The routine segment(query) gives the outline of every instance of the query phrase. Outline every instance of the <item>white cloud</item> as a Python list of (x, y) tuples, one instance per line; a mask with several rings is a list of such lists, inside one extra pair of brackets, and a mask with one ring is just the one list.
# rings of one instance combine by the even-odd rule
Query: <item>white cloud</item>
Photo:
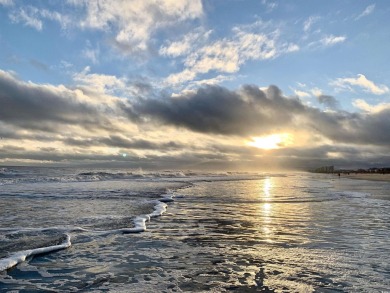
[(96, 49), (91, 48), (89, 44), (82, 52), (82, 54), (85, 58), (90, 60), (93, 64), (95, 64), (99, 63), (100, 48), (94, 48)]
[(27, 7), (22, 7), (16, 10), (11, 11), (9, 16), (12, 21), (16, 23), (23, 23), (27, 26), (34, 28), (39, 31), (41, 31), (43, 27), (43, 20), (45, 19), (58, 22), (62, 26), (60, 27), (66, 28), (71, 22), (70, 17), (63, 15), (58, 12), (54, 11), (50, 11), (46, 9), (39, 9), (35, 7), (31, 6), (25, 6)]
[(154, 32), (163, 27), (166, 27), (187, 20), (195, 19), (201, 17), (203, 13), (203, 8), (200, 0), (180, 0), (176, 1), (170, 0), (139, 1), (135, 0), (103, 0), (99, 1), (95, 0), (88, 0), (80, 1), (72, 0), (68, 3), (85, 8), (85, 15), (82, 16), (79, 25), (84, 28), (104, 30), (115, 34), (114, 40), (117, 45), (131, 52), (138, 51), (143, 51), (147, 49), (150, 40)]
[(116, 77), (117, 76), (100, 74), (90, 73), (90, 66), (86, 66), (82, 72), (76, 73), (73, 76), (73, 80), (79, 84), (88, 87), (92, 91), (103, 94), (108, 93), (116, 93), (119, 91), (125, 91), (127, 82), (125, 79)]
[(238, 72), (243, 64), (250, 60), (262, 60), (271, 59), (283, 54), (297, 51), (300, 49), (298, 45), (291, 43), (278, 43), (279, 33), (278, 29), (269, 33), (265, 33), (264, 25), (261, 21), (250, 25), (232, 28), (233, 35), (229, 38), (223, 38), (207, 42), (208, 38), (200, 40), (196, 43), (190, 43), (189, 41), (193, 35), (184, 39), (182, 42), (175, 42), (173, 47), (163, 47), (160, 52), (167, 56), (174, 56), (184, 55), (183, 63), (184, 69), (180, 72), (169, 75), (166, 79), (166, 84), (177, 84), (193, 80), (199, 75), (211, 72), (226, 73), (233, 73)]
[(180, 82), (188, 81), (193, 79), (199, 74), (204, 74), (213, 71), (227, 73), (232, 73), (237, 72), (242, 64), (248, 60), (260, 60), (269, 59), (275, 56), (276, 54), (275, 42), (266, 35), (262, 34), (247, 33), (239, 31), (232, 39), (222, 39), (210, 44), (207, 44), (197, 50), (190, 53), (185, 60), (184, 64), (186, 68), (182, 72), (170, 75), (167, 79), (168, 83), (172, 83), (176, 80)]
[(348, 38), (345, 36), (341, 36), (327, 35), (322, 38), (322, 39), (309, 43), (308, 46), (313, 48), (315, 49), (327, 47), (330, 47), (340, 43), (342, 43)]
[(60, 13), (55, 11), (51, 11), (44, 9), (39, 9), (39, 13), (42, 18), (58, 22), (61, 26), (63, 28), (64, 28), (68, 27), (71, 23), (72, 21), (70, 17), (66, 15), (64, 15)]
[(262, 0), (262, 4), (266, 6), (267, 10), (267, 12), (271, 12), (272, 11), (278, 7), (278, 3), (274, 1), (266, 0)]
[(320, 20), (320, 17), (318, 16), (311, 16), (304, 22), (303, 29), (306, 33), (307, 32), (310, 30), (313, 24)]
[(372, 105), (368, 104), (365, 100), (362, 99), (358, 99), (354, 101), (353, 104), (355, 107), (370, 113), (376, 113), (380, 112), (384, 110), (390, 109), (390, 103), (381, 103), (376, 105)]
[(113, 109), (118, 100), (124, 101), (136, 97), (144, 96), (147, 92), (149, 98), (153, 88), (157, 86), (151, 81), (146, 79), (138, 80), (135, 79), (131, 80), (125, 77), (120, 77), (113, 75), (95, 73), (91, 73), (91, 69), (88, 65), (80, 72), (73, 73), (72, 77), (75, 84), (75, 87), (86, 93), (87, 98), (92, 98), (92, 100), (88, 100), (89, 103), (100, 103), (109, 104)]
[(192, 32), (184, 36), (185, 37), (181, 40), (168, 43), (166, 46), (161, 46), (160, 51), (159, 49), (159, 54), (163, 56), (174, 57), (182, 56), (188, 54), (195, 43), (200, 42), (205, 42), (209, 37), (212, 32), (211, 30), (206, 32), (201, 29), (198, 29), (199, 32)]
[(188, 69), (186, 69), (182, 71), (181, 72), (172, 74), (167, 77), (165, 81), (168, 84), (172, 84), (174, 85), (179, 84), (195, 79), (196, 75), (196, 72), (193, 71)]
[(13, 0), (0, 0), (0, 5), (9, 6), (14, 5)]
[(369, 92), (376, 95), (381, 95), (389, 92), (389, 88), (385, 85), (377, 85), (372, 81), (368, 80), (363, 74), (358, 74), (356, 78), (339, 78), (331, 82), (331, 85), (337, 87), (338, 89), (354, 91), (352, 87), (358, 87), (362, 88), (367, 92)]
[(297, 44), (291, 43), (290, 44), (286, 44), (286, 46), (285, 50), (280, 50), (283, 51), (286, 53), (289, 53), (296, 52), (300, 50), (300, 48)]
[(23, 23), (27, 26), (29, 26), (36, 29), (36, 30), (41, 31), (43, 26), (43, 24), (39, 17), (38, 13), (38, 9), (34, 8), (29, 9), (27, 10), (22, 8), (20, 9), (12, 12), (9, 16), (12, 21), (16, 23)]
[(322, 95), (323, 94), (322, 91), (318, 88), (313, 88), (311, 91), (311, 92), (314, 96), (318, 96), (317, 97)]
[(298, 90), (294, 90), (294, 94), (299, 97), (302, 98), (310, 97), (311, 95), (308, 93), (304, 91)]
[(91, 61), (93, 62), (91, 63), (97, 64), (98, 62), (98, 58), (99, 52), (98, 50), (88, 49), (84, 49), (82, 52), (83, 56)]
[[(30, 5), (12, 9), (9, 15), (12, 21), (25, 24), (40, 31), (44, 25), (44, 20), (49, 20), (58, 22), (62, 28), (66, 28), (70, 26), (86, 29), (94, 29), (104, 31), (113, 36), (112, 43), (127, 53), (147, 50), (154, 33), (160, 29), (168, 27), (184, 21), (200, 18), (203, 14), (203, 8), (201, 0), (158, 0), (148, 1), (126, 0), (67, 0), (66, 4), (73, 6), (74, 10), (67, 14), (60, 12), (39, 8)], [(1, 0), (0, 5), (10, 5), (14, 2), (10, 0)]]
[(374, 4), (367, 6), (363, 12), (358, 16), (356, 17), (356, 21), (357, 20), (363, 17), (367, 16), (373, 12), (375, 8), (375, 4)]
[(329, 35), (320, 40), (320, 43), (325, 46), (332, 46), (338, 43), (341, 43), (345, 41), (346, 39), (346, 37), (344, 36), (339, 36)]
[(234, 78), (233, 76), (219, 75), (213, 78), (199, 80), (192, 82), (192, 85), (197, 87), (207, 85), (216, 85), (228, 80), (233, 80)]

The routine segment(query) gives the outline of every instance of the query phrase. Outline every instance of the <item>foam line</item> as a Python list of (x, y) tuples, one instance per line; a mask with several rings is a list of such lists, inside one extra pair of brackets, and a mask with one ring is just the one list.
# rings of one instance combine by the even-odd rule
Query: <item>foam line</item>
[(172, 202), (174, 201), (173, 197), (175, 196), (173, 192), (169, 191), (169, 192), (160, 196), (162, 197), (158, 200), (161, 202)]
[(160, 201), (158, 201), (158, 202), (154, 208), (154, 210), (152, 213), (145, 215), (136, 217), (134, 220), (135, 227), (131, 228), (126, 228), (117, 230), (123, 233), (138, 233), (146, 231), (146, 222), (153, 218), (161, 216), (162, 214), (166, 212), (167, 204), (164, 203)]
[(22, 232), (42, 232), (54, 230), (58, 231), (73, 232), (89, 232), (91, 231), (84, 228), (75, 226), (76, 227), (64, 227), (52, 226), (54, 227), (38, 228), (23, 228), (19, 227), (9, 228), (0, 228), (0, 231), (5, 232), (9, 232), (9, 234), (16, 234)]
[[(160, 200), (156, 200), (156, 204), (152, 213), (146, 215), (138, 216), (134, 219), (135, 227), (131, 228), (126, 228), (109, 231), (108, 234), (119, 232), (127, 234), (128, 233), (140, 233), (146, 231), (146, 222), (153, 218), (158, 217), (165, 213), (167, 209), (167, 204), (164, 202), (172, 202), (174, 195), (171, 191), (169, 193), (162, 195)], [(66, 234), (67, 237), (63, 243), (58, 245), (28, 250), (18, 252), (9, 257), (0, 260), (0, 271), (6, 270), (26, 260), (30, 256), (42, 254), (51, 252), (67, 248), (71, 246), (70, 236)], [(83, 231), (83, 232), (88, 230), (81, 228), (77, 227), (73, 230)], [(35, 230), (49, 230), (50, 228), (44, 229), (25, 229), (30, 231)]]
[(0, 271), (3, 271), (11, 268), (22, 262), (24, 262), (28, 257), (32, 256), (51, 252), (59, 250), (65, 249), (71, 246), (70, 236), (66, 233), (66, 238), (63, 243), (57, 245), (28, 250), (20, 251), (14, 254), (7, 258), (1, 259), (0, 262)]

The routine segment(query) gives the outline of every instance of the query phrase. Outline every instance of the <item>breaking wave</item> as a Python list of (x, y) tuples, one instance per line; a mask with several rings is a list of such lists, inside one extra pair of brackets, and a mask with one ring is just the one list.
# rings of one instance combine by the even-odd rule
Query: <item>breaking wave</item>
[[(167, 202), (174, 202), (175, 193), (169, 190), (167, 193), (161, 194), (160, 198), (156, 200), (151, 200), (154, 205), (154, 210), (150, 213), (137, 216), (132, 220), (134, 227), (128, 227), (116, 229), (100, 230), (87, 229), (80, 227), (53, 227), (47, 228), (7, 229), (1, 229), (2, 232), (7, 232), (0, 237), (0, 243), (3, 251), (0, 255), (0, 272), (7, 270), (35, 256), (46, 254), (69, 248), (72, 245), (71, 240), (71, 233), (89, 233), (99, 235), (103, 235), (119, 233), (127, 234), (132, 233), (140, 233), (146, 231), (148, 222), (153, 218), (159, 217), (165, 213), (167, 209)], [(4, 245), (4, 239), (8, 239), (8, 245)], [(10, 251), (7, 256), (3, 254)], [(16, 250), (22, 248), (22, 250)]]

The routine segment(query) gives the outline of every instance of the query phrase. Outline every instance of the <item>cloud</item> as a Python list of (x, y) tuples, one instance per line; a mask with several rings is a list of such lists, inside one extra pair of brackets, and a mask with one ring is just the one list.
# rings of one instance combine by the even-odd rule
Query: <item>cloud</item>
[(333, 96), (325, 95), (320, 95), (316, 97), (318, 98), (319, 103), (324, 105), (330, 109), (337, 109), (339, 107), (339, 103), (338, 102)]
[(316, 96), (318, 96), (322, 95), (322, 90), (316, 87), (312, 89), (311, 88), (311, 93)]
[[(171, 97), (166, 95), (158, 96), (142, 95), (135, 99), (126, 99), (107, 95), (105, 86), (119, 82), (109, 76), (92, 75), (84, 74), (86, 81), (96, 80), (96, 85), (103, 80), (100, 90), (91, 91), (87, 84), (84, 89), (69, 89), (63, 86), (42, 85), (24, 82), (4, 71), (0, 71), (0, 102), (2, 106), (0, 112), (0, 131), (8, 136), (4, 130), (11, 127), (22, 130), (35, 130), (37, 136), (42, 135), (38, 132), (57, 134), (66, 133), (68, 127), (72, 126), (83, 129), (111, 131), (109, 139), (98, 139), (95, 144), (111, 146), (157, 148), (156, 139), (148, 142), (144, 139), (129, 139), (117, 133), (126, 129), (130, 132), (132, 123), (137, 123), (139, 127), (147, 126), (148, 134), (156, 133), (155, 125), (176, 128), (186, 129), (200, 134), (242, 137), (259, 136), (282, 130), (283, 132), (300, 131), (315, 133), (333, 141), (346, 143), (382, 145), (390, 142), (390, 107), (386, 105), (369, 106), (360, 100), (354, 103), (367, 113), (352, 113), (341, 111), (323, 112), (318, 109), (305, 105), (297, 98), (284, 96), (278, 87), (272, 85), (264, 91), (253, 85), (245, 85), (236, 91), (215, 85), (209, 85)], [(332, 96), (320, 95), (318, 101), (330, 108), (336, 109), (338, 103)], [(83, 136), (87, 144), (91, 144), (83, 131)], [(163, 147), (168, 147), (167, 142), (158, 142)], [(35, 139), (32, 134), (29, 139)]]
[(317, 49), (322, 48), (326, 48), (331, 47), (337, 44), (343, 43), (348, 38), (345, 36), (335, 36), (331, 34), (332, 35), (326, 35), (324, 36), (320, 39), (316, 41), (310, 42), (308, 45), (309, 47)]
[(77, 83), (85, 85), (92, 87), (96, 89), (100, 92), (104, 92), (120, 88), (121, 89), (125, 87), (126, 81), (117, 77), (113, 75), (98, 74), (94, 73), (90, 73), (91, 69), (88, 65), (82, 71), (74, 74), (73, 78)]
[(353, 102), (353, 105), (358, 108), (367, 112), (377, 113), (382, 111), (389, 110), (390, 108), (390, 103), (382, 103), (375, 105), (371, 105), (362, 99), (358, 99)]
[(344, 36), (338, 36), (330, 35), (325, 37), (319, 41), (322, 45), (327, 47), (332, 46), (336, 44), (344, 42), (346, 39), (346, 37)]
[(157, 99), (149, 99), (141, 100), (125, 108), (131, 118), (142, 119), (146, 118), (160, 121), (166, 124), (184, 127), (198, 132), (231, 135), (245, 135), (263, 133), (291, 123), (295, 114), (302, 112), (306, 108), (300, 101), (294, 98), (286, 98), (282, 96), (280, 90), (276, 87), (270, 86), (267, 91), (262, 91), (258, 87), (247, 85), (236, 91), (231, 91), (225, 88), (218, 86), (206, 86), (194, 91), (173, 98)]
[(9, 16), (11, 20), (16, 23), (22, 23), (27, 26), (29, 26), (39, 31), (43, 30), (43, 20), (49, 20), (58, 22), (65, 29), (71, 22), (70, 17), (59, 13), (55, 11), (50, 11), (46, 9), (39, 8), (32, 6), (27, 6), (25, 7), (21, 7), (17, 9), (13, 9), (10, 13)]
[(363, 17), (370, 15), (374, 10), (376, 5), (374, 4), (367, 6), (363, 12), (354, 19), (357, 20), (358, 20)]
[(82, 125), (86, 127), (93, 128), (99, 127), (106, 128), (111, 125), (110, 121), (101, 113), (99, 108), (82, 100), (83, 93), (78, 90), (71, 90), (63, 86), (42, 85), (24, 82), (19, 80), (15, 77), (8, 73), (0, 70), (0, 103), (2, 106), (0, 109), (0, 121), (21, 127), (27, 129), (34, 129), (54, 132), (58, 131), (56, 122), (66, 125)]
[(278, 3), (274, 1), (266, 0), (262, 0), (263, 1), (261, 3), (267, 8), (267, 12), (271, 12), (278, 7)]
[(15, 11), (9, 15), (10, 18), (13, 22), (18, 23), (23, 23), (27, 26), (29, 26), (39, 31), (41, 31), (43, 26), (43, 22), (41, 20), (38, 16), (38, 10), (31, 7), (30, 6), (30, 9), (19, 8), (21, 9)]
[(294, 90), (294, 94), (299, 97), (302, 98), (306, 98), (311, 96), (310, 94), (304, 91), (300, 90)]
[(78, 138), (66, 138), (63, 142), (66, 144), (73, 146), (82, 146), (86, 147), (95, 146), (108, 146), (112, 147), (130, 149), (153, 150), (160, 150), (158, 151), (180, 149), (184, 147), (184, 146), (173, 141), (158, 143), (149, 140), (141, 139), (129, 139), (122, 136), (116, 135), (111, 135), (108, 137), (98, 137), (88, 138), (84, 137)]
[(225, 81), (229, 80), (233, 80), (234, 78), (233, 76), (223, 75), (219, 75), (217, 76), (212, 78), (199, 80), (192, 82), (191, 86), (198, 88), (198, 87), (208, 85), (217, 85)]
[(191, 52), (194, 45), (198, 42), (204, 42), (208, 40), (212, 30), (206, 31), (200, 28), (199, 28), (194, 31), (186, 35), (180, 40), (169, 42), (165, 45), (162, 45), (159, 50), (159, 54), (162, 56), (173, 57), (177, 57), (185, 55)]
[(308, 112), (306, 116), (307, 123), (310, 123), (312, 128), (317, 130), (320, 134), (334, 142), (364, 145), (373, 145), (384, 146), (390, 144), (390, 109), (385, 109), (375, 113), (365, 113), (363, 114), (338, 111), (327, 112), (313, 111)]
[[(287, 132), (302, 131), (341, 143), (384, 145), (390, 143), (390, 109), (387, 108), (374, 113), (361, 114), (342, 111), (324, 111), (305, 105), (297, 98), (285, 97), (277, 87), (271, 86), (264, 91), (255, 86), (246, 85), (235, 92), (219, 86), (207, 86), (194, 91), (184, 93), (180, 96), (159, 98), (159, 99), (142, 99), (130, 105), (122, 105), (124, 111), (128, 112), (129, 118), (140, 123), (144, 121), (184, 128), (200, 133), (219, 135), (248, 137), (265, 135), (279, 131)], [(338, 105), (337, 101), (331, 96), (320, 95), (318, 100), (326, 106), (336, 109)]]
[(0, 0), (0, 5), (6, 6), (10, 6), (14, 5), (14, 4), (13, 0)]
[(358, 74), (356, 78), (339, 78), (331, 82), (330, 85), (334, 86), (340, 90), (346, 90), (353, 91), (353, 87), (359, 87), (363, 89), (364, 91), (377, 95), (381, 95), (389, 92), (389, 88), (385, 85), (376, 85), (373, 81), (369, 80), (362, 74)]
[[(3, 139), (3, 146), (0, 158), (4, 164), (8, 160), (15, 162), (30, 160), (40, 161), (67, 162), (81, 160), (85, 162), (130, 162), (144, 167), (161, 166), (228, 166), (239, 166), (241, 161), (252, 162), (278, 162), (282, 165), (306, 165), (316, 159), (315, 155), (322, 154), (325, 158), (345, 162), (346, 158), (359, 160), (365, 156), (376, 160), (375, 151), (382, 153), (390, 143), (390, 106), (386, 104), (370, 105), (362, 100), (355, 101), (355, 105), (365, 111), (361, 113), (351, 113), (336, 109), (337, 102), (332, 96), (318, 95), (319, 102), (335, 110), (325, 111), (306, 105), (296, 97), (286, 97), (276, 85), (263, 89), (253, 85), (245, 85), (235, 91), (216, 85), (210, 85), (171, 96), (167, 94), (149, 95), (151, 84), (139, 84), (140, 90), (146, 92), (135, 99), (126, 99), (108, 95), (110, 85), (114, 85), (119, 81), (109, 76), (95, 75), (85, 69), (79, 82), (85, 82), (71, 89), (64, 86), (44, 85), (21, 81), (9, 73), (0, 70), (0, 135)], [(262, 151), (245, 146), (245, 142), (256, 136), (264, 136), (277, 133), (288, 133), (292, 138), (292, 143), (278, 150), (269, 150), (266, 156), (261, 156)], [(94, 90), (90, 88), (96, 81), (100, 86)], [(128, 154), (127, 158), (120, 156), (122, 152)], [(126, 83), (118, 83), (126, 89)]]
[(203, 13), (203, 8), (200, 0), (180, 0), (176, 1), (166, 0), (147, 1), (125, 0), (108, 1), (104, 0), (99, 1), (95, 0), (90, 0), (78, 1), (73, 0), (67, 2), (84, 10), (84, 13), (79, 16), (79, 25), (84, 28), (101, 30), (115, 34), (113, 43), (128, 53), (147, 50), (153, 34), (158, 30), (184, 21), (196, 19), (201, 17)]
[[(63, 29), (72, 28), (77, 28), (85, 30), (97, 30), (106, 33), (110, 44), (121, 50), (123, 54), (142, 53), (149, 51), (149, 46), (156, 32), (163, 29), (188, 21), (196, 20), (201, 18), (203, 14), (202, 0), (179, 0), (175, 1), (169, 0), (140, 1), (134, 0), (68, 0), (61, 3), (62, 9), (58, 11), (45, 9), (39, 2), (11, 8), (9, 15), (10, 19), (16, 23), (22, 23), (39, 31), (43, 29), (46, 24), (45, 20), (54, 21), (60, 24)], [(89, 47), (83, 52), (86, 57), (94, 60), (93, 53)], [(0, 4), (11, 7), (13, 2), (10, 0), (1, 0)]]
[(322, 18), (318, 16), (310, 16), (304, 23), (303, 28), (304, 32), (308, 32), (311, 28), (313, 25), (314, 24), (317, 22)]
[[(267, 33), (265, 29), (266, 24), (259, 21), (253, 24), (239, 27), (233, 27), (231, 38), (220, 38), (209, 42), (209, 37), (200, 39), (196, 35), (192, 34), (185, 36), (183, 40), (171, 43), (167, 46), (160, 48), (160, 54), (174, 57), (184, 55), (183, 65), (184, 69), (180, 72), (169, 75), (166, 79), (166, 85), (175, 85), (194, 80), (199, 75), (206, 74), (210, 72), (227, 73), (235, 73), (239, 71), (241, 66), (248, 61), (253, 60), (265, 60), (275, 58), (280, 55), (297, 51), (300, 49), (298, 45), (292, 43), (280, 42), (278, 40), (280, 34), (278, 30)], [(189, 41), (195, 37), (197, 38), (198, 43)]]
[(87, 59), (91, 61), (94, 64), (98, 64), (99, 62), (100, 49), (98, 48), (92, 49), (94, 48), (87, 47), (82, 51), (82, 55)]

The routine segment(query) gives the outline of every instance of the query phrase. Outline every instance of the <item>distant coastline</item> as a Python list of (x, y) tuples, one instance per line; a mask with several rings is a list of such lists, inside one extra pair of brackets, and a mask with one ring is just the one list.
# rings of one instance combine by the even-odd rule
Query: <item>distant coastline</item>
[(325, 166), (309, 171), (316, 173), (321, 173), (334, 174), (340, 177), (345, 177), (353, 179), (367, 180), (380, 181), (390, 181), (390, 168), (375, 168), (363, 169), (353, 170), (341, 169), (337, 169), (333, 166)]
[(382, 181), (386, 181), (390, 182), (390, 174), (369, 173), (350, 173), (348, 174), (342, 173), (341, 176), (353, 179), (365, 180)]

